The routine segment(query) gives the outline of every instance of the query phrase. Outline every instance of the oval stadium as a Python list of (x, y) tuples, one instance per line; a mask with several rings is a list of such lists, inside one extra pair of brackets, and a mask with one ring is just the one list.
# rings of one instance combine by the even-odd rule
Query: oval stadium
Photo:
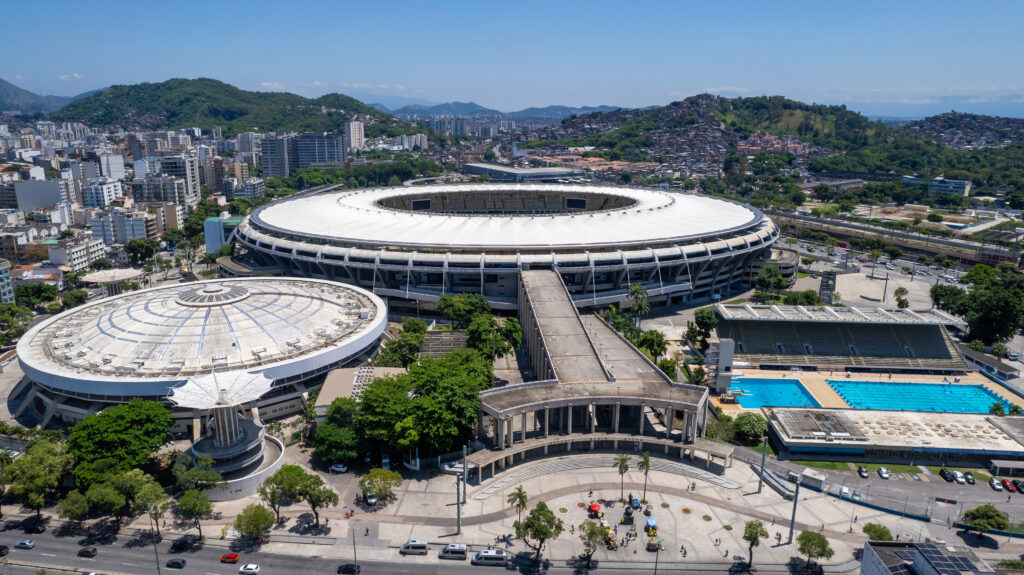
[(577, 308), (622, 303), (631, 284), (645, 285), (651, 303), (685, 303), (716, 300), (749, 284), (751, 266), (767, 260), (779, 232), (774, 223), (757, 209), (739, 202), (687, 193), (595, 185), (519, 184), (468, 184), (330, 191), (292, 197), (260, 208), (237, 225), (234, 238), (248, 253), (251, 265), (221, 264), (221, 276), (274, 273), (331, 280), (359, 286), (394, 301), (436, 302), (441, 295), (462, 292), (483, 293), (496, 309), (515, 309), (521, 270), (549, 269), (559, 273)]
[[(300, 410), (308, 386), (317, 385), (328, 370), (364, 359), (373, 352), (387, 323), (385, 304), (379, 297), (357, 287), (306, 278), (236, 278), (157, 287), (103, 299), (66, 311), (33, 327), (20, 340), (16, 349), (28, 389), (15, 389), (16, 417), (31, 406), (42, 416), (41, 427), (55, 418), (70, 422), (135, 397), (164, 401), (173, 408), (176, 432), (198, 437), (208, 406), (217, 403), (217, 394), (228, 390), (232, 398), (247, 397), (247, 409), (258, 409), (260, 418), (271, 420)], [(266, 387), (257, 389), (251, 383), (260, 377)]]

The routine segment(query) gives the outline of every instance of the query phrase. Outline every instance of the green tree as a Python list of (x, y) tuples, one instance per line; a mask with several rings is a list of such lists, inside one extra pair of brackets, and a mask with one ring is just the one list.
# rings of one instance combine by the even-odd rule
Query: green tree
[(617, 470), (620, 475), (620, 501), (624, 500), (624, 476), (629, 470), (630, 466), (629, 455), (624, 453), (619, 453), (616, 457), (613, 465)]
[(989, 409), (989, 413), (993, 415), (1003, 416), (1006, 415), (1006, 410), (1004, 405), (1001, 401), (996, 401), (991, 405)]
[(108, 259), (104, 258), (100, 258), (93, 261), (89, 264), (89, 268), (95, 271), (109, 269), (114, 268), (113, 264)]
[(165, 230), (162, 234), (162, 240), (173, 247), (184, 239), (185, 235), (183, 230), (175, 228)]
[(136, 266), (151, 258), (160, 248), (159, 242), (151, 238), (138, 238), (127, 241), (124, 245), (124, 251), (128, 254), (132, 264)]
[(280, 512), (282, 507), (290, 505), (301, 497), (310, 480), (311, 476), (303, 470), (300, 466), (292, 464), (285, 464), (276, 472), (265, 480), (263, 484), (258, 490), (259, 496), (274, 510), (277, 522), (281, 522)]
[(10, 493), (24, 505), (36, 512), (41, 517), (41, 509), (49, 498), (57, 493), (60, 478), (71, 464), (71, 459), (65, 451), (63, 446), (47, 439), (36, 439), (29, 443), (24, 455), (14, 460), (4, 471), (4, 480), (10, 482)]
[(379, 446), (392, 446), (397, 444), (399, 436), (396, 430), (399, 423), (413, 414), (413, 382), (407, 377), (391, 376), (372, 380), (363, 390), (360, 395), (360, 408), (355, 415), (355, 425), (363, 437), (370, 442)]
[(882, 525), (875, 523), (867, 523), (862, 528), (863, 532), (868, 536), (870, 541), (893, 541), (893, 536), (889, 529)]
[(1011, 404), (1008, 411), (1009, 415), (1020, 415), (1024, 414), (1024, 409), (1019, 406), (1015, 404)]
[(73, 472), (79, 487), (86, 487), (106, 475), (142, 466), (154, 452), (167, 442), (169, 429), (172, 422), (170, 411), (160, 402), (143, 400), (136, 398), (127, 403), (109, 407), (97, 414), (88, 416), (73, 426), (67, 440), (68, 451), (78, 463)]
[(736, 416), (733, 423), (736, 433), (745, 441), (753, 441), (761, 439), (767, 431), (768, 425), (764, 417), (755, 412), (746, 411)]
[(151, 480), (145, 483), (135, 495), (134, 501), (135, 513), (140, 514), (144, 513), (150, 516), (156, 528), (157, 537), (161, 536), (160, 529), (160, 518), (170, 509), (170, 499), (161, 485), (151, 478)]
[(514, 525), (516, 536), (522, 540), (526, 546), (535, 551), (535, 560), (539, 561), (542, 547), (547, 540), (557, 538), (564, 529), (563, 523), (544, 502), (538, 502), (523, 521), (516, 521)]
[(809, 569), (811, 565), (817, 558), (829, 559), (834, 555), (834, 551), (830, 546), (826, 537), (818, 532), (809, 530), (805, 530), (800, 532), (797, 538), (798, 552), (807, 558), (807, 565)]
[(183, 519), (194, 521), (200, 537), (202, 537), (202, 531), (200, 522), (200, 518), (210, 515), (212, 512), (212, 505), (206, 493), (196, 489), (185, 491), (179, 498), (177, 504), (177, 508), (180, 515)]
[(678, 369), (679, 365), (676, 360), (669, 358), (663, 358), (657, 362), (657, 367), (673, 381), (678, 381)]
[(84, 290), (71, 290), (62, 294), (61, 299), (64, 307), (68, 309), (81, 305), (87, 301), (89, 293)]
[(200, 454), (194, 458), (186, 453), (180, 453), (177, 458), (172, 468), (178, 488), (184, 491), (195, 489), (203, 491), (218, 487), (223, 487), (225, 483), (221, 474), (213, 469), (214, 460), (208, 454)]
[(520, 484), (516, 489), (509, 493), (507, 497), (507, 501), (509, 505), (516, 509), (519, 516), (518, 519), (522, 519), (521, 512), (527, 508), (528, 498), (527, 494)]
[(379, 501), (387, 501), (392, 498), (394, 490), (401, 486), (403, 480), (400, 474), (394, 471), (376, 468), (374, 468), (361, 478), (359, 482), (360, 490), (364, 493), (368, 493), (377, 497)]
[(441, 295), (437, 305), (437, 311), (452, 321), (454, 329), (466, 329), (470, 324), (473, 318), (478, 315), (490, 313), (490, 306), (483, 294), (473, 294), (463, 293), (455, 296)]
[(994, 506), (990, 504), (986, 504), (966, 511), (965, 510), (964, 515), (971, 530), (976, 531), (979, 537), (992, 530), (1006, 530), (1009, 526), (1007, 514), (999, 510)]
[(707, 375), (705, 369), (699, 365), (692, 367), (684, 364), (684, 375), (688, 384), (696, 386), (708, 386)]
[(57, 510), (59, 516), (70, 520), (79, 523), (87, 518), (90, 512), (90, 505), (87, 497), (77, 490), (71, 490), (63, 500), (58, 503)]
[(984, 347), (984, 342), (980, 339), (975, 339), (969, 342), (969, 347), (973, 350), (979, 352), (983, 351)]
[(579, 526), (579, 537), (584, 546), (586, 557), (585, 566), (589, 567), (593, 555), (600, 545), (604, 544), (606, 536), (606, 528), (598, 523), (588, 519), (583, 521)]
[[(649, 451), (644, 451), (639, 457), (637, 468), (644, 476), (644, 485), (642, 498), (646, 503), (646, 491), (648, 479), (648, 475), (651, 468), (651, 460)], [(672, 433), (670, 429), (668, 433)]]
[(275, 520), (274, 514), (261, 504), (255, 503), (246, 506), (236, 518), (234, 524), (235, 530), (241, 535), (250, 539), (255, 539), (268, 530), (273, 524)]
[(91, 512), (114, 517), (117, 528), (119, 530), (122, 515), (126, 506), (126, 501), (124, 496), (111, 484), (104, 482), (94, 482), (86, 491), (85, 496), (89, 504)]
[(315, 452), (324, 460), (333, 463), (354, 461), (359, 455), (359, 438), (353, 427), (343, 427), (326, 421), (317, 425), (314, 441)]
[(1006, 354), (1007, 350), (1006, 345), (1002, 343), (994, 343), (991, 348), (991, 353), (998, 357), (1002, 357)]
[(400, 186), (402, 185), (402, 180), (396, 175), (392, 175), (388, 181), (387, 185), (391, 187)]
[(667, 352), (668, 343), (661, 331), (652, 329), (642, 332), (635, 342), (636, 347), (647, 350), (653, 359), (658, 360), (656, 359)]
[(694, 312), (694, 320), (695, 324), (705, 338), (710, 336), (711, 332), (718, 326), (718, 319), (711, 306), (699, 308)]
[(769, 291), (776, 293), (780, 290), (785, 288), (788, 283), (781, 274), (778, 267), (774, 265), (769, 264), (762, 267), (755, 276), (754, 282), (756, 289), (764, 291)]
[(901, 309), (905, 309), (909, 307), (909, 301), (907, 298), (909, 291), (904, 287), (898, 287), (894, 292), (894, 296), (897, 303), (897, 307)]
[(745, 523), (742, 539), (748, 544), (748, 568), (753, 566), (753, 554), (754, 548), (760, 545), (761, 540), (766, 538), (770, 535), (760, 520), (750, 520)]
[(516, 318), (509, 318), (500, 323), (496, 317), (489, 314), (481, 314), (474, 317), (466, 329), (467, 347), (474, 349), (492, 361), (496, 358), (504, 356), (514, 352), (521, 342), (522, 334), (521, 326)]
[(308, 475), (307, 479), (304, 483), (300, 494), (304, 501), (309, 504), (314, 515), (315, 525), (319, 528), (319, 510), (338, 505), (339, 497), (338, 493), (324, 483), (321, 477), (317, 475)]

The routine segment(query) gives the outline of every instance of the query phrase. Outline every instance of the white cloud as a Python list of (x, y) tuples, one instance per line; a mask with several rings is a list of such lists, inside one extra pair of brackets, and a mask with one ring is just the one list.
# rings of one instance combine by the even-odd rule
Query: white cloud
[(72, 73), (72, 77), (76, 79), (79, 79), (83, 77), (82, 75), (76, 72), (74, 73)]
[(285, 89), (285, 83), (281, 82), (271, 81), (265, 81), (260, 83), (260, 86), (267, 89), (280, 91)]
[(311, 85), (315, 87), (322, 87), (327, 85), (323, 82), (319, 81), (314, 81), (310, 83), (312, 84)]
[(16, 74), (14, 77), (19, 80), (23, 79), (23, 76), (19, 74)]
[(72, 79), (70, 75), (66, 74), (62, 74), (58, 76), (58, 80), (59, 79), (66, 82), (66, 81), (70, 81)]

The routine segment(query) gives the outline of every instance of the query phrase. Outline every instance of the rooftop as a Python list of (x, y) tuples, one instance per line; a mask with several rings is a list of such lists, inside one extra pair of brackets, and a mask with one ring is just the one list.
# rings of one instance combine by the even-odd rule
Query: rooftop
[(948, 325), (956, 326), (964, 325), (963, 321), (937, 309), (916, 310), (902, 309), (885, 309), (877, 307), (790, 306), (739, 304), (714, 304), (714, 310), (721, 318), (731, 320), (830, 322), (840, 321), (845, 322), (881, 324)]

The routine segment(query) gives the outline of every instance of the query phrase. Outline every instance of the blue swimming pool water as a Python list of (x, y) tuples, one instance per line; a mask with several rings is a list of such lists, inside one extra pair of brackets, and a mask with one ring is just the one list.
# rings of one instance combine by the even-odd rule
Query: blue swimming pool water
[(1004, 404), (1004, 408), (1009, 408), (1010, 404), (983, 386), (979, 385), (937, 384), (856, 381), (844, 380), (827, 380), (830, 386), (853, 408), (864, 409), (973, 413), (988, 413), (992, 405), (997, 401)]
[(741, 407), (753, 409), (765, 406), (784, 407), (820, 407), (820, 405), (798, 380), (788, 379), (738, 378), (732, 381), (731, 387), (732, 391), (743, 392), (737, 397)]

